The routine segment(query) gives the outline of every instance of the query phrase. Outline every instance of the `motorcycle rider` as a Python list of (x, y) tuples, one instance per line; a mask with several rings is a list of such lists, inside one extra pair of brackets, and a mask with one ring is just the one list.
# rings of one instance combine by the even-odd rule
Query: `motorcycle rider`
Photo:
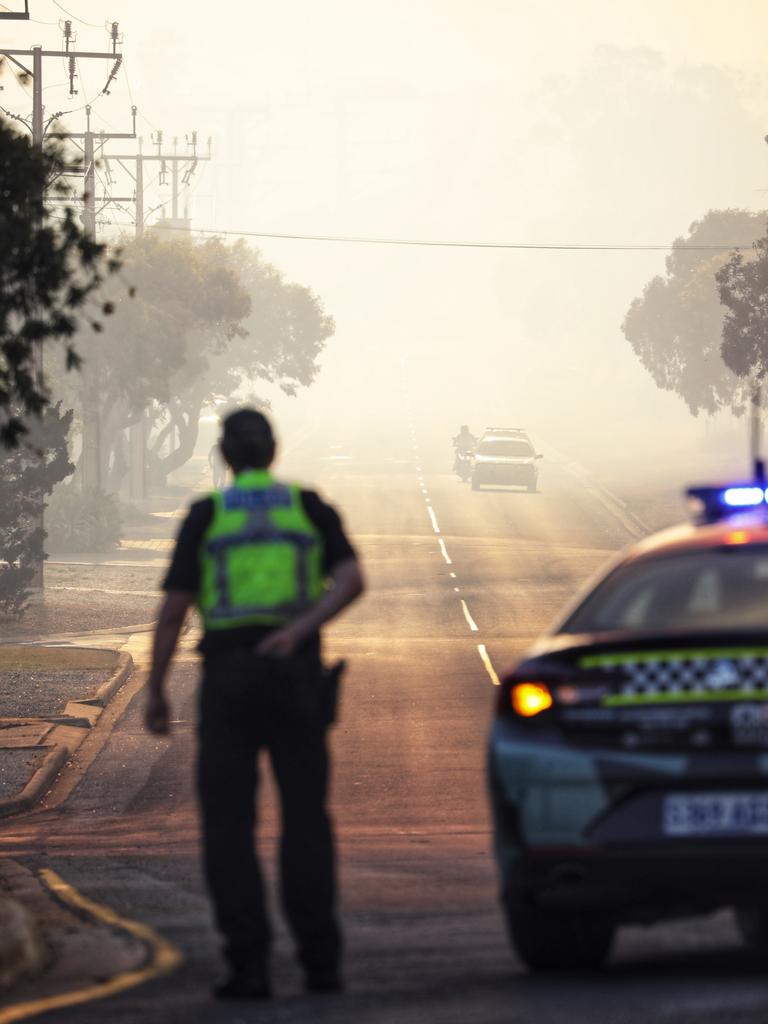
[(477, 443), (477, 439), (469, 430), (468, 425), (462, 425), (458, 434), (451, 440), (458, 453), (465, 454), (471, 453)]

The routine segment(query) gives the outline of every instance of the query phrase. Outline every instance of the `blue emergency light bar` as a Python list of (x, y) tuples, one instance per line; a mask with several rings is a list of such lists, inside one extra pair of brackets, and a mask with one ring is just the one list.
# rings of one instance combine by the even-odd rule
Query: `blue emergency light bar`
[(716, 522), (736, 513), (762, 509), (768, 513), (768, 489), (760, 483), (753, 482), (716, 487), (692, 487), (687, 490), (687, 497), (694, 517), (698, 522), (709, 523)]

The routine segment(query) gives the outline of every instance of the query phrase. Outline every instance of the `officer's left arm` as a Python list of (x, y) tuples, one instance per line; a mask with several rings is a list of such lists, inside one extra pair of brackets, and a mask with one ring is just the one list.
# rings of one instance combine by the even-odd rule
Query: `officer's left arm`
[(164, 692), (165, 677), (189, 608), (194, 602), (194, 594), (183, 591), (169, 591), (163, 601), (155, 631), (151, 668), (148, 683), (148, 692), (145, 713), (145, 724), (148, 731), (157, 734), (166, 734), (169, 730), (170, 711)]
[(333, 618), (365, 591), (365, 581), (362, 570), (357, 558), (350, 557), (336, 564), (328, 573), (332, 586), (311, 608), (284, 627), (276, 630), (267, 635), (257, 648), (258, 653), (280, 657), (290, 655), (300, 646), (302, 642), (311, 636), (326, 622)]

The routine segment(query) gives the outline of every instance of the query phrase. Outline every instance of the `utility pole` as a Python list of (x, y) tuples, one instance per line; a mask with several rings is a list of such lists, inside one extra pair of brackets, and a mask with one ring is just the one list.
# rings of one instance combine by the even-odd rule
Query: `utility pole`
[(143, 148), (143, 141), (140, 137), (139, 142), (139, 149), (136, 156), (135, 185), (136, 200), (135, 213), (135, 234), (137, 238), (143, 236), (145, 214), (144, 209), (144, 164), (142, 148)]
[[(169, 163), (171, 166), (171, 205), (173, 222), (178, 222), (180, 187), (188, 185), (200, 162), (206, 162), (212, 159), (211, 151), (212, 139), (207, 140), (207, 151), (205, 155), (198, 154), (198, 134), (195, 130), (185, 137), (189, 152), (182, 154), (178, 154), (178, 138), (173, 138), (173, 149), (171, 153), (163, 151), (164, 135), (163, 130), (158, 130), (152, 137), (153, 144), (156, 148), (156, 153), (144, 153), (143, 148), (143, 139), (139, 138), (139, 148), (136, 154), (110, 154), (109, 159), (117, 161), (123, 169), (135, 183), (135, 201), (136, 205), (135, 232), (137, 238), (144, 234), (145, 220), (144, 183), (144, 163), (160, 163), (159, 184), (166, 184)], [(135, 164), (134, 171), (126, 165)]]
[[(188, 154), (178, 154), (178, 138), (173, 139), (173, 153), (163, 152), (164, 135), (162, 130), (157, 130), (152, 139), (156, 153), (144, 153), (142, 137), (138, 138), (138, 151), (133, 154), (110, 154), (109, 160), (115, 160), (135, 183), (135, 236), (139, 238), (143, 236), (145, 228), (145, 178), (144, 169), (147, 162), (160, 164), (160, 183), (165, 184), (167, 176), (167, 164), (172, 166), (172, 202), (173, 224), (178, 225), (178, 210), (181, 173), (181, 185), (188, 185), (199, 163), (211, 160), (211, 138), (208, 139), (207, 152), (204, 156), (197, 153), (198, 135), (196, 131), (185, 137), (189, 150)], [(129, 446), (131, 454), (130, 491), (132, 498), (141, 500), (147, 495), (146, 463), (147, 419), (145, 411), (139, 423), (129, 429)]]
[[(31, 126), (26, 122), (31, 131), (33, 146), (42, 150), (46, 134), (46, 126), (44, 122), (43, 87), (43, 73), (44, 59), (49, 58), (67, 62), (70, 69), (70, 95), (74, 94), (74, 70), (76, 60), (109, 60), (113, 61), (109, 76), (102, 92), (107, 92), (122, 63), (122, 54), (117, 52), (118, 37), (118, 22), (111, 25), (112, 52), (90, 51), (77, 51), (69, 48), (73, 38), (70, 21), (65, 24), (65, 50), (47, 50), (38, 45), (28, 49), (0, 48), (0, 55), (14, 64), (27, 76), (32, 78), (33, 96), (33, 106)], [(87, 138), (81, 135), (85, 142), (84, 149), (86, 160), (86, 196), (88, 192), (89, 163), (92, 174), (94, 166), (93, 137)], [(85, 230), (95, 230), (95, 218), (87, 211), (84, 218)], [(36, 372), (41, 378), (43, 373), (42, 346), (36, 356)], [(23, 61), (31, 59), (31, 70)], [(24, 5), (28, 17), (28, 4)], [(62, 137), (61, 133), (56, 133), (55, 137)], [(91, 156), (90, 163), (88, 157), (89, 151)]]
[[(86, 131), (82, 133), (49, 133), (50, 137), (71, 141), (82, 140), (84, 185), (83, 192), (83, 224), (85, 233), (92, 239), (96, 239), (96, 161), (101, 156), (107, 142), (113, 139), (136, 139), (136, 106), (132, 107), (133, 128), (131, 132), (93, 132), (91, 128), (91, 105), (86, 106)], [(99, 405), (98, 384), (86, 362), (83, 369), (83, 438), (81, 485), (83, 490), (102, 490), (102, 472), (101, 416)], [(105, 197), (105, 203), (119, 201), (115, 198)]]
[[(42, 151), (45, 135), (43, 92), (43, 63), (45, 58), (53, 58), (57, 60), (69, 60), (72, 68), (76, 59), (110, 59), (114, 62), (105, 90), (114, 77), (122, 61), (122, 55), (117, 53), (117, 23), (113, 23), (113, 52), (69, 51), (69, 39), (67, 39), (67, 51), (44, 50), (39, 44), (28, 49), (0, 48), (0, 57), (5, 58), (18, 67), (28, 77), (32, 77), (33, 105), (31, 126), (23, 118), (19, 118), (31, 131), (33, 146)], [(32, 585), (36, 590), (42, 591), (44, 583), (43, 567), (44, 562), (41, 550), (38, 562), (35, 566), (35, 574)], [(37, 344), (34, 359), (34, 371), (40, 381), (43, 377), (43, 344)], [(35, 517), (42, 528), (44, 508), (42, 501)], [(25, 0), (24, 21), (29, 19), (28, 2)], [(31, 61), (31, 70), (22, 60)], [(13, 12), (5, 12), (7, 17)]]
[[(117, 21), (110, 25), (111, 51), (79, 51), (72, 48), (75, 39), (70, 20), (64, 23), (64, 50), (47, 50), (38, 45), (26, 50), (6, 48), (0, 49), (0, 57), (4, 57), (20, 68), (23, 73), (32, 78), (33, 96), (31, 131), (33, 145), (41, 150), (47, 133), (44, 121), (43, 88), (43, 66), (46, 58), (64, 61), (69, 70), (70, 95), (75, 95), (76, 61), (81, 60), (108, 60), (112, 62), (107, 80), (101, 94), (107, 94), (122, 64), (122, 54), (118, 52), (119, 28)], [(96, 135), (91, 131), (90, 122), (91, 107), (87, 106), (87, 130), (83, 133), (48, 133), (50, 138), (69, 139), (81, 139), (84, 162), (83, 224), (85, 233), (94, 239), (96, 229), (95, 192), (96, 138), (101, 149), (108, 137), (135, 138), (135, 107), (134, 112), (134, 129), (132, 133), (121, 133), (116, 136)], [(99, 430), (98, 422), (92, 424), (90, 415), (83, 415), (83, 486), (98, 487), (101, 481)], [(41, 378), (43, 372), (42, 351), (40, 347), (36, 360), (36, 371)], [(31, 59), (31, 70), (23, 61)], [(85, 391), (93, 390), (86, 383)], [(91, 404), (86, 396), (84, 405)], [(39, 580), (42, 586), (42, 569)]]
[(753, 385), (751, 400), (750, 433), (750, 459), (752, 466), (752, 472), (757, 482), (764, 485), (766, 481), (765, 476), (765, 463), (762, 453), (762, 409), (763, 387), (762, 379), (758, 378)]

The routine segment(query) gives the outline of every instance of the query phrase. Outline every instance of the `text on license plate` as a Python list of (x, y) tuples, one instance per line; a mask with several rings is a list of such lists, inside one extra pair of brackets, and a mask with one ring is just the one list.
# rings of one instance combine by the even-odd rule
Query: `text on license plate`
[(662, 816), (663, 834), (672, 837), (754, 835), (768, 835), (768, 792), (740, 793), (713, 793), (669, 794), (664, 798)]

